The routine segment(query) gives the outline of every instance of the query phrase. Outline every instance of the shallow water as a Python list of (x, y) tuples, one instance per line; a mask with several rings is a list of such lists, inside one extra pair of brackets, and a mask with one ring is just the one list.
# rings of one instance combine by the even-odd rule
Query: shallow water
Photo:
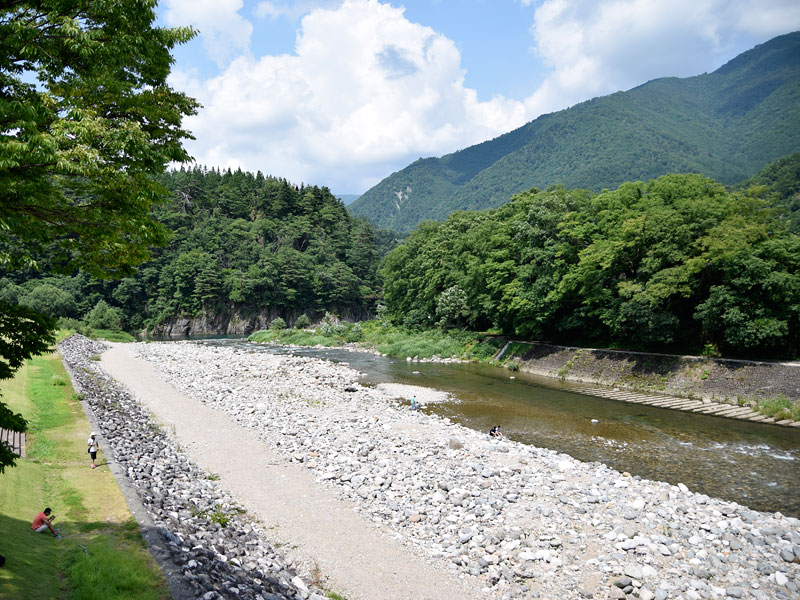
[(510, 439), (563, 452), (581, 460), (601, 462), (631, 474), (675, 484), (682, 482), (694, 491), (740, 503), (755, 509), (800, 516), (800, 430), (626, 403), (572, 392), (572, 384), (521, 373), (510, 373), (504, 369), (474, 364), (410, 363), (404, 360), (334, 349), (287, 348), (227, 339), (202, 342), (244, 348), (250, 351), (308, 356), (346, 363), (364, 374), (363, 383), (394, 382), (431, 387), (450, 392), (454, 401), (429, 406), (425, 409), (471, 428), (486, 431), (494, 424), (499, 424)]

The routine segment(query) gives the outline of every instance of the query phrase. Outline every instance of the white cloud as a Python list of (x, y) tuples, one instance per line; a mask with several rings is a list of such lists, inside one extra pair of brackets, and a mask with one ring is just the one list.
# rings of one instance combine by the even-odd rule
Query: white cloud
[(362, 191), (421, 156), (439, 156), (505, 133), (540, 115), (662, 76), (688, 76), (711, 70), (752, 45), (800, 27), (800, 4), (795, 0), (587, 0), (516, 0), (531, 8), (534, 51), (551, 70), (535, 93), (522, 101), (497, 96), (481, 103), (475, 90), (465, 87), (461, 54), (454, 42), (431, 28), (408, 21), (403, 10), (380, 0), (261, 0), (251, 13), (257, 18), (301, 18), (294, 54), (253, 57), (249, 51), (252, 25), (241, 16), (242, 0), (168, 0), (165, 18), (170, 25), (191, 23), (202, 31), (204, 45), (224, 69), (215, 79), (201, 80), (196, 72), (174, 71), (172, 84), (199, 99), (205, 108), (186, 123), (198, 139), (186, 146), (201, 165), (238, 167), (329, 187), (341, 193)]
[(277, 1), (265, 0), (257, 3), (254, 12), (255, 16), (262, 18), (266, 17), (275, 18), (283, 16), (287, 17), (292, 20), (298, 19), (315, 9), (322, 8), (330, 8), (341, 4), (341, 0), (279, 0)]
[(220, 67), (224, 66), (235, 54), (248, 51), (253, 25), (237, 12), (244, 6), (242, 0), (167, 0), (164, 15), (165, 22), (171, 26), (179, 26), (191, 25), (198, 30), (205, 49), (211, 59)]
[(256, 58), (244, 55), (234, 60), (221, 75), (205, 82), (188, 83), (185, 74), (175, 74), (183, 89), (193, 90), (205, 108), (187, 123), (198, 139), (187, 146), (199, 163), (259, 170), (296, 181), (325, 185), (343, 193), (362, 191), (419, 156), (440, 155), (490, 138), (524, 124), (526, 117), (522, 103), (496, 97), (486, 102), (478, 101), (476, 92), (465, 87), (460, 53), (453, 42), (430, 28), (407, 21), (402, 10), (374, 0), (347, 0), (338, 9), (316, 9), (303, 18), (294, 54)]
[[(800, 27), (800, 3), (794, 0), (646, 0), (544, 0), (535, 10), (532, 30), (538, 55), (553, 69), (542, 85), (526, 102), (529, 114), (534, 115), (560, 109), (591, 97), (629, 88), (654, 78), (666, 76), (690, 76), (719, 67), (723, 58), (748, 48), (755, 43)], [(524, 4), (530, 5), (532, 0), (519, 0)]]

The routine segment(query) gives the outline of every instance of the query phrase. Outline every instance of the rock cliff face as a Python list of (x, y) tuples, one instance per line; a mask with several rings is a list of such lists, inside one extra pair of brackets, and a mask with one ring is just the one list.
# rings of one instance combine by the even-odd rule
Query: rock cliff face
[(622, 387), (643, 391), (652, 391), (680, 397), (695, 398), (734, 403), (738, 400), (768, 398), (782, 394), (795, 401), (800, 400), (800, 363), (764, 362), (607, 350), (577, 348), (537, 343), (515, 344), (513, 353), (506, 352), (503, 358), (517, 360), (522, 371), (575, 381)]
[[(290, 327), (301, 314), (306, 314), (313, 322), (323, 317), (325, 312), (310, 311), (300, 311), (289, 314), (276, 310), (265, 309), (257, 313), (248, 313), (234, 309), (223, 311), (219, 313), (204, 313), (193, 316), (179, 316), (169, 319), (146, 331), (150, 335), (173, 337), (178, 337), (204, 335), (248, 335), (258, 330), (267, 328), (272, 320), (278, 317), (283, 318)], [(373, 318), (366, 309), (332, 309), (342, 320), (357, 321)]]
[(170, 319), (149, 330), (148, 334), (174, 337), (212, 334), (247, 335), (260, 328), (262, 321), (266, 325), (278, 315), (270, 317), (269, 313), (250, 316), (245, 316), (233, 311), (233, 313), (211, 314), (203, 314), (195, 316), (181, 316)]

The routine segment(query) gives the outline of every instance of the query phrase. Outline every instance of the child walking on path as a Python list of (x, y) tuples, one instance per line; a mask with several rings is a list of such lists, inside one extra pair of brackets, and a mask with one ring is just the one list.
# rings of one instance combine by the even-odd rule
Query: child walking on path
[(88, 451), (91, 457), (91, 468), (94, 469), (96, 468), (95, 459), (96, 461), (97, 452), (99, 448), (99, 444), (96, 438), (96, 432), (91, 432), (90, 436), (87, 443), (88, 447)]

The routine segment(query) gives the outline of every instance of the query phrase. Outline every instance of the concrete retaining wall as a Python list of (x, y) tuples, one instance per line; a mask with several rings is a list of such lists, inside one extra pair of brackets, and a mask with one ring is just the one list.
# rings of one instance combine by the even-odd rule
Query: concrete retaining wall
[(743, 400), (760, 399), (783, 395), (795, 401), (800, 401), (800, 363), (762, 362), (660, 354), (652, 354), (624, 351), (578, 348), (536, 343), (514, 343), (502, 358), (518, 361), (522, 371), (569, 380), (688, 398), (694, 398), (733, 403)]

